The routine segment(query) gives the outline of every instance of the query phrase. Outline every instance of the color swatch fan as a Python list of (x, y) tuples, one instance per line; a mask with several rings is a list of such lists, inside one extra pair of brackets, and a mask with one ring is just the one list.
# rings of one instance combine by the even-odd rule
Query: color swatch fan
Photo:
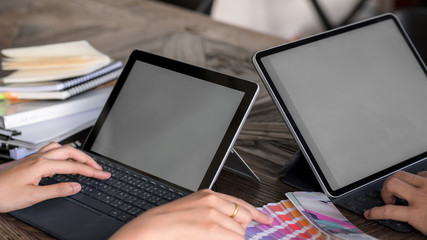
[(373, 240), (377, 239), (364, 233), (345, 218), (327, 197), (323, 193), (317, 192), (292, 192), (286, 194), (289, 200), (284, 200), (277, 203), (270, 203), (258, 209), (274, 219), (273, 223), (269, 225), (260, 224), (254, 221), (249, 224), (246, 230), (246, 239), (255, 240), (277, 240), (275, 239), (288, 240), (317, 239), (324, 240), (328, 239), (357, 240)]

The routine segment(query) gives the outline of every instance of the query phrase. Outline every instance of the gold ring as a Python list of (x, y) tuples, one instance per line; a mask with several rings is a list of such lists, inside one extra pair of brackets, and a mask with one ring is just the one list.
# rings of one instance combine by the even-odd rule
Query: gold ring
[(237, 203), (233, 203), (235, 204), (235, 209), (233, 213), (230, 217), (233, 218), (237, 215), (239, 209), (239, 205)]

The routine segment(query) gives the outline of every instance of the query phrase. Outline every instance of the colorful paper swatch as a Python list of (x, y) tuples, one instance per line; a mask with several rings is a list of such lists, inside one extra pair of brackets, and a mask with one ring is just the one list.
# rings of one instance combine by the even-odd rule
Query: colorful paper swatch
[(286, 196), (290, 199), (275, 203), (270, 203), (258, 209), (270, 216), (274, 219), (273, 223), (269, 225), (260, 224), (254, 221), (251, 222), (246, 229), (246, 235), (245, 239), (250, 240), (289, 240), (318, 239), (322, 240), (331, 239), (371, 240), (375, 239), (361, 231), (344, 217), (327, 197), (322, 193), (302, 192), (286, 193)]
[(340, 239), (365, 240), (374, 240), (375, 238), (364, 233), (344, 217), (338, 209), (334, 205), (330, 199), (323, 193), (319, 192), (294, 192), (285, 194), (289, 199), (306, 218), (308, 220), (319, 229), (330, 235)]
[(268, 204), (258, 209), (261, 211), (274, 218), (273, 224), (268, 225), (260, 224), (254, 221), (249, 224), (246, 230), (246, 239), (257, 240), (257, 239), (268, 240), (274, 240), (281, 239), (285, 240), (321, 239), (327, 239), (326, 235), (322, 233), (313, 226), (295, 207), (289, 200), (284, 200), (280, 202)]

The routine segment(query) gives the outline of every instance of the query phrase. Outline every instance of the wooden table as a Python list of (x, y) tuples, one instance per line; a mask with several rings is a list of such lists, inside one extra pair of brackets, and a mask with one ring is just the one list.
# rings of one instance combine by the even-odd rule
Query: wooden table
[[(222, 72), (259, 83), (261, 87), (261, 92), (239, 138), (235, 148), (261, 179), (259, 183), (248, 180), (226, 171), (222, 172), (216, 184), (216, 190), (225, 193), (239, 197), (256, 206), (261, 206), (270, 202), (277, 202), (285, 198), (285, 192), (297, 190), (282, 183), (275, 175), (279, 168), (297, 151), (297, 146), (250, 62), (250, 58), (256, 51), (283, 43), (285, 40), (215, 22), (205, 16), (157, 2), (141, 0), (104, 1), (100, 0), (39, 0), (35, 1), (25, 0), (16, 0), (12, 1), (0, 1), (0, 49), (86, 39), (95, 47), (113, 58), (125, 61), (133, 49), (139, 49)], [(6, 214), (0, 214), (0, 239), (51, 239), (50, 236)], [(417, 232), (406, 234), (397, 233), (345, 210), (341, 211), (352, 222), (365, 232), (381, 239), (423, 239), (426, 238)]]

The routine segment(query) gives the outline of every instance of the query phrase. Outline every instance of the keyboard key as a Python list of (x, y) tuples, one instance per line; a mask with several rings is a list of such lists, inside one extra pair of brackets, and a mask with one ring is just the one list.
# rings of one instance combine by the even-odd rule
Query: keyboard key
[(115, 208), (117, 208), (123, 204), (124, 202), (120, 200), (116, 199), (115, 199), (108, 204)]
[(113, 186), (113, 187), (121, 189), (121, 188), (125, 186), (125, 183), (121, 181), (117, 181), (111, 185)]
[(365, 194), (367, 195), (366, 196), (369, 198), (377, 198), (379, 195), (375, 192), (369, 192)]
[(142, 209), (136, 207), (132, 207), (128, 209), (127, 212), (128, 213), (132, 215), (137, 216), (143, 212)]
[(86, 191), (83, 193), (89, 196), (92, 196), (98, 192), (96, 189), (89, 187), (88, 187)]
[(138, 188), (135, 188), (131, 191), (129, 191), (129, 194), (136, 196), (137, 196), (143, 192), (144, 191)]
[(112, 196), (115, 196), (121, 192), (119, 189), (115, 188), (111, 188), (107, 193)]
[(98, 190), (103, 191), (101, 192), (109, 193), (113, 188), (112, 186), (102, 183), (100, 183), (99, 187), (98, 185)]
[(115, 198), (109, 195), (107, 195), (102, 199), (101, 200), (101, 201), (107, 204), (108, 204), (114, 200)]
[(141, 183), (136, 184), (136, 188), (137, 187), (141, 189), (145, 189), (149, 186), (150, 186), (148, 182), (144, 181), (139, 182)]
[(118, 207), (120, 210), (125, 211), (131, 208), (132, 206), (133, 205), (126, 203), (124, 203)]
[(116, 217), (118, 218), (116, 219), (122, 220), (120, 221), (126, 222), (129, 218), (133, 217), (129, 214), (124, 212), (122, 213)]
[(158, 203), (161, 199), (160, 197), (154, 195), (152, 196), (146, 200), (154, 204)]
[(101, 200), (107, 196), (105, 193), (101, 192), (97, 192), (97, 193), (93, 195), (93, 198), (100, 200)]
[(122, 200), (128, 197), (130, 195), (124, 192), (121, 192), (117, 194), (116, 193), (115, 197), (121, 200)]
[(146, 200), (154, 195), (151, 195), (153, 194), (143, 191), (142, 193), (137, 196), (140, 198)]
[(136, 188), (131, 185), (126, 185), (121, 188), (123, 190), (121, 191), (129, 192), (135, 189)]
[(149, 203), (145, 203), (147, 204), (144, 204), (141, 208), (145, 210), (148, 210), (152, 208), (156, 207), (156, 205)]
[(180, 198), (178, 197), (181, 197), (173, 193), (168, 192), (170, 193), (167, 193), (162, 197), (170, 201)]
[(130, 195), (122, 200), (124, 200), (124, 201), (128, 203), (132, 203), (138, 200), (138, 198), (131, 195)]
[(122, 172), (118, 171), (113, 173), (112, 174), (113, 179), (114, 178), (119, 179), (124, 175)]
[(116, 217), (120, 215), (121, 213), (122, 215), (122, 211), (121, 211), (117, 209), (114, 209), (107, 214), (113, 217)]
[(354, 209), (355, 208), (360, 205), (353, 201), (349, 201), (345, 203), (346, 206)]
[(144, 205), (148, 203), (149, 202), (139, 199), (132, 204), (139, 208), (143, 208)]

